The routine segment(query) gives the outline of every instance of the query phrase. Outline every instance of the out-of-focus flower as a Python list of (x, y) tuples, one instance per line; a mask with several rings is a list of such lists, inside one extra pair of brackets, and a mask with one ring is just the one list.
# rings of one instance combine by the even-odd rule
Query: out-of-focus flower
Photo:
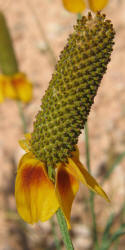
[(92, 11), (96, 12), (101, 10), (108, 4), (109, 0), (88, 0), (89, 6)]
[(86, 7), (90, 8), (93, 12), (96, 12), (101, 10), (107, 5), (109, 0), (87, 0), (89, 1), (81, 0), (62, 0), (63, 2), (64, 8), (69, 11), (75, 13), (81, 13), (84, 9), (85, 11)]
[(68, 226), (70, 229), (70, 218), (72, 203), (79, 188), (79, 182), (81, 182), (87, 186), (91, 190), (95, 192), (104, 198), (109, 201), (108, 197), (103, 190), (98, 184), (95, 179), (91, 176), (79, 160), (79, 154), (78, 149), (72, 153), (72, 157), (68, 158), (67, 163), (58, 163), (55, 167), (55, 171), (56, 175), (55, 180), (55, 184), (49, 179), (46, 168), (44, 163), (36, 159), (30, 151), (30, 134), (26, 134), (26, 140), (21, 140), (20, 144), (27, 152), (21, 159), (18, 167), (16, 180), (15, 191), (16, 202), (18, 211), (21, 217), (27, 222), (32, 224), (39, 221), (39, 220), (43, 222), (47, 220), (56, 212), (59, 207), (61, 208), (64, 214), (67, 221)]
[(0, 67), (2, 74), (0, 74), (0, 102), (3, 102), (5, 98), (17, 99), (22, 101), (25, 102), (29, 102), (32, 98), (32, 86), (31, 82), (27, 79), (26, 75), (20, 72), (18, 65), (18, 64), (13, 46), (13, 44), (9, 30), (8, 26), (7, 25), (6, 20), (2, 12), (0, 12)]
[(1, 74), (0, 77), (0, 102), (3, 102), (5, 98), (8, 98), (20, 100), (24, 102), (29, 102), (32, 98), (32, 86), (31, 82), (27, 79), (26, 75), (22, 73), (17, 73), (12, 76), (4, 75)]
[(84, 1), (85, 0), (63, 0), (63, 4), (65, 9), (71, 12), (77, 13), (81, 13), (86, 7), (86, 5)]

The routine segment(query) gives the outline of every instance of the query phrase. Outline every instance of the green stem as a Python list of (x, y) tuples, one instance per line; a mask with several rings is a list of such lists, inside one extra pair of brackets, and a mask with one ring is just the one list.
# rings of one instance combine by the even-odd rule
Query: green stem
[[(92, 218), (93, 225), (92, 227), (93, 235), (94, 249), (99, 249), (97, 234), (96, 218), (95, 214), (94, 205), (94, 194), (91, 190), (90, 192), (90, 206)], [(85, 130), (85, 142), (86, 158), (86, 163), (89, 173), (91, 172), (90, 161), (90, 155), (89, 140), (88, 127), (87, 122), (86, 122), (84, 130)]]
[(88, 127), (87, 123), (86, 121), (84, 129), (85, 133), (85, 144), (86, 158), (86, 163), (89, 173), (91, 172), (90, 165), (90, 155), (89, 142)]
[(21, 101), (18, 100), (17, 103), (19, 113), (22, 123), (24, 135), (25, 134), (27, 133), (27, 125), (26, 121), (23, 110)]
[(37, 25), (39, 29), (41, 35), (44, 40), (44, 41), (47, 46), (48, 51), (50, 56), (52, 66), (53, 65), (55, 65), (57, 60), (56, 59), (55, 53), (54, 52), (47, 37), (43, 27), (40, 20), (39, 19), (35, 9), (33, 5), (30, 0), (26, 0), (28, 7), (28, 9), (29, 7), (35, 19)]
[(55, 223), (53, 218), (51, 218), (50, 223), (51, 221), (51, 225), (53, 236), (54, 236), (54, 240), (56, 247), (57, 250), (61, 250), (61, 247), (60, 242), (57, 236), (55, 228)]
[(65, 218), (61, 210), (62, 209), (58, 209), (58, 211), (56, 213), (58, 221), (62, 235), (65, 246), (67, 250), (72, 250), (74, 249), (70, 236), (67, 225)]

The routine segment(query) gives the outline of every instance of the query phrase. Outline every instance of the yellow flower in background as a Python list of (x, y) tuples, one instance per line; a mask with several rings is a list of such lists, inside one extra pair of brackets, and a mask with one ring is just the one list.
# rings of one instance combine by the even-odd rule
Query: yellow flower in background
[(62, 210), (66, 219), (69, 229), (70, 227), (70, 217), (72, 204), (77, 192), (79, 188), (79, 183), (81, 182), (87, 186), (91, 190), (102, 196), (105, 200), (109, 201), (108, 197), (103, 190), (98, 184), (94, 178), (90, 175), (84, 166), (80, 163), (78, 149), (72, 153), (72, 157), (68, 159), (68, 163), (60, 163), (55, 166), (56, 177), (55, 178), (55, 184), (49, 179), (46, 168), (44, 163), (36, 159), (34, 155), (30, 151), (30, 134), (26, 134), (26, 139), (21, 141), (20, 144), (27, 153), (22, 157), (19, 163), (16, 180), (15, 189), (15, 193), (17, 208), (18, 211), (23, 220), (27, 222), (32, 224), (41, 221), (43, 222), (49, 219), (58, 209), (60, 207)]
[(27, 79), (26, 75), (22, 73), (17, 73), (12, 76), (4, 75), (0, 75), (0, 102), (3, 102), (5, 97), (6, 98), (17, 99), (22, 101), (25, 102), (29, 102), (32, 98), (32, 86), (31, 82)]
[(101, 10), (108, 4), (109, 0), (88, 0), (89, 6), (92, 11), (96, 12)]
[(86, 5), (84, 1), (85, 0), (63, 0), (63, 4), (65, 9), (71, 12), (78, 13), (82, 12), (86, 7)]
[(93, 11), (96, 12), (101, 10), (107, 5), (109, 0), (87, 0), (89, 1), (83, 0), (63, 0), (63, 4), (65, 9), (71, 12), (76, 13), (80, 13), (88, 7), (89, 8)]

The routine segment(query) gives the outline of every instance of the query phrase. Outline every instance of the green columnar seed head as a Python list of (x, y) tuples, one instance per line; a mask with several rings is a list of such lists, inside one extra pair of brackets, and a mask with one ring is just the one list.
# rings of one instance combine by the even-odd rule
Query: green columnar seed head
[(31, 149), (34, 155), (40, 160), (46, 163), (47, 166), (53, 166), (57, 163), (67, 161), (67, 158), (71, 156), (71, 152), (75, 149), (74, 147), (77, 143), (82, 128), (83, 129), (89, 113), (102, 78), (107, 69), (107, 65), (110, 60), (111, 52), (112, 52), (114, 33), (113, 26), (109, 20), (105, 20), (105, 15), (99, 13), (93, 18), (89, 12), (88, 18), (83, 16), (82, 19), (77, 21), (77, 24), (74, 28), (74, 32), (69, 36), (67, 44), (61, 54), (48, 88), (42, 100), (41, 110), (37, 114), (31, 141)]
[(0, 11), (0, 68), (3, 74), (8, 75), (12, 75), (18, 72), (18, 65), (16, 60), (16, 56), (15, 55), (11, 38), (4, 15)]

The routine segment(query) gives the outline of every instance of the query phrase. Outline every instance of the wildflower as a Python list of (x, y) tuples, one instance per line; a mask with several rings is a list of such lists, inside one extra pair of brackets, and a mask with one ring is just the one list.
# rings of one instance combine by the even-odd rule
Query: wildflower
[[(105, 16), (97, 13), (94, 19), (89, 12), (88, 18), (84, 17), (80, 20), (78, 20), (73, 32), (69, 37), (68, 42), (61, 54), (48, 88), (42, 100), (41, 110), (37, 114), (32, 133), (27, 135), (25, 140), (21, 141), (21, 145), (27, 153), (21, 159), (18, 167), (16, 180), (15, 191), (17, 207), (19, 213), (24, 220), (30, 223), (36, 222), (39, 220), (44, 221), (50, 218), (60, 206), (65, 216), (69, 226), (69, 222), (72, 203), (78, 190), (80, 181), (90, 189), (103, 197), (108, 201), (108, 197), (92, 176), (87, 171), (80, 161), (77, 147), (78, 137), (83, 129), (99, 86), (101, 80), (107, 68), (113, 45), (114, 31), (111, 22), (105, 19)], [(55, 176), (51, 174), (55, 172)], [(52, 172), (50, 175), (50, 169)]]
[(71, 12), (76, 13), (80, 13), (88, 7), (94, 12), (100, 11), (101, 10), (107, 5), (109, 0), (88, 0), (88, 4), (87, 5), (85, 0), (63, 0), (63, 4), (65, 9)]
[(20, 160), (17, 172), (16, 183), (15, 188), (15, 192), (17, 207), (19, 213), (22, 218), (27, 222), (32, 224), (39, 221), (39, 220), (43, 222), (47, 220), (56, 212), (59, 207), (61, 208), (66, 218), (69, 228), (70, 226), (70, 216), (72, 203), (79, 188), (79, 183), (80, 181), (84, 184), (91, 190), (95, 192), (104, 198), (109, 201), (108, 197), (103, 190), (98, 184), (95, 179), (91, 176), (79, 160), (79, 156), (78, 149), (74, 152), (70, 158), (68, 158), (67, 163), (62, 162), (55, 165), (55, 170), (56, 174), (55, 179), (55, 184), (49, 179), (46, 168), (44, 163), (35, 158), (35, 157), (30, 150), (30, 136), (28, 133), (26, 136), (26, 140), (21, 140), (20, 144), (27, 152)]
[(0, 102), (3, 102), (4, 100), (4, 98), (18, 99), (24, 102), (29, 102), (32, 98), (32, 86), (31, 82), (27, 79), (26, 75), (22, 73), (16, 73), (16, 74), (12, 76), (4, 75), (0, 75)]
[(4, 15), (0, 11), (0, 66), (2, 73), (0, 76), (0, 102), (3, 102), (5, 98), (19, 99), (20, 100), (24, 102), (29, 102), (32, 98), (32, 85), (30, 81), (27, 78), (25, 74), (19, 72), (18, 65), (15, 54), (10, 34), (6, 22)]

